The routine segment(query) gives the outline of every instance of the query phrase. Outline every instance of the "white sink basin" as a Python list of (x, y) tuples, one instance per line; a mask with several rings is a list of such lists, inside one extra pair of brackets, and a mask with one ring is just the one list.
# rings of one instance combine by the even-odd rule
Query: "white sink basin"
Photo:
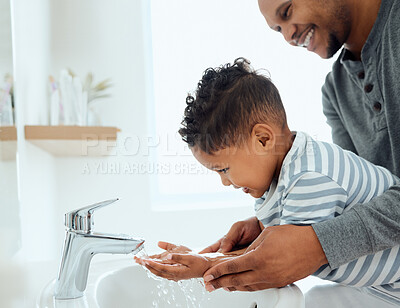
[[(55, 307), (62, 308), (125, 308), (178, 307), (184, 308), (188, 307), (215, 308), (225, 307), (236, 308), (270, 308), (274, 307), (281, 308), (304, 308), (304, 296), (298, 287), (294, 285), (283, 288), (266, 290), (254, 292), (227, 292), (223, 290), (218, 290), (211, 293), (205, 292), (199, 281), (187, 281), (180, 285), (174, 282), (164, 281), (157, 281), (149, 277), (144, 269), (134, 263), (131, 256), (123, 259), (97, 262), (93, 260), (89, 274), (87, 287), (83, 298), (72, 300), (53, 300), (54, 281), (48, 284), (43, 290), (37, 301), (37, 308), (51, 308)], [(186, 288), (185, 294), (182, 290), (181, 286)]]
[[(100, 307), (108, 308), (117, 307), (153, 307), (153, 302), (158, 303), (158, 307), (185, 307), (218, 308), (222, 307), (239, 308), (251, 308), (255, 307), (259, 308), (286, 307), (303, 307), (303, 296), (300, 290), (296, 286), (255, 292), (227, 292), (223, 290), (218, 290), (211, 293), (207, 292), (198, 280), (186, 281), (180, 285), (175, 282), (161, 281), (157, 281), (147, 276), (146, 271), (137, 266), (130, 266), (108, 274), (99, 281), (97, 288), (97, 301)], [(181, 285), (185, 290), (185, 292), (181, 289)]]

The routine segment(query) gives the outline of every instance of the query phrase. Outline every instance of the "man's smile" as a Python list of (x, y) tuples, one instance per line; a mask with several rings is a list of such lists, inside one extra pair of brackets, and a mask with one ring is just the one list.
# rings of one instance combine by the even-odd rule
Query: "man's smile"
[(310, 42), (313, 37), (315, 30), (314, 26), (311, 26), (311, 27), (304, 31), (301, 36), (297, 42), (297, 44), (298, 46), (307, 48), (309, 46)]

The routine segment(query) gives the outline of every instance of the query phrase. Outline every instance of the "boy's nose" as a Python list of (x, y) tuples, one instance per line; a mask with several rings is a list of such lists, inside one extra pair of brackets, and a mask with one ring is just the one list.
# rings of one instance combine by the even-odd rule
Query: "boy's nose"
[(226, 177), (222, 175), (221, 176), (221, 181), (224, 186), (230, 186), (232, 184), (227, 177)]

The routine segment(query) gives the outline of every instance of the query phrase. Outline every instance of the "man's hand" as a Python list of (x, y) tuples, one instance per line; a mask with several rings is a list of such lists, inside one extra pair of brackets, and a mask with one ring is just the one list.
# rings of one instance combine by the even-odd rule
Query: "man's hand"
[(222, 238), (213, 244), (207, 247), (198, 253), (205, 253), (216, 252), (218, 251), (224, 253), (229, 252), (233, 250), (239, 249), (251, 243), (262, 231), (258, 220), (256, 217), (252, 217), (245, 220), (234, 223), (227, 234)]
[(281, 225), (265, 228), (260, 235), (248, 248), (245, 254), (221, 263), (214, 266), (205, 272), (203, 277), (206, 284), (206, 288), (209, 292), (222, 287), (228, 290), (251, 291), (277, 287), (282, 287), (301, 279), (313, 273), (321, 266), (327, 263), (327, 260), (317, 237), (312, 227), (308, 226)]

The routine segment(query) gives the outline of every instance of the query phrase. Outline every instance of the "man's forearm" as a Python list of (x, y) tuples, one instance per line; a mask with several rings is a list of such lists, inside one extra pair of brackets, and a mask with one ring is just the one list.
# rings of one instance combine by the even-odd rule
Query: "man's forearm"
[(382, 195), (365, 204), (358, 204), (351, 209), (340, 216), (333, 219), (313, 225), (314, 230), (318, 237), (330, 265), (333, 269), (350, 261), (365, 255), (374, 253), (400, 244), (400, 184), (392, 187)]

